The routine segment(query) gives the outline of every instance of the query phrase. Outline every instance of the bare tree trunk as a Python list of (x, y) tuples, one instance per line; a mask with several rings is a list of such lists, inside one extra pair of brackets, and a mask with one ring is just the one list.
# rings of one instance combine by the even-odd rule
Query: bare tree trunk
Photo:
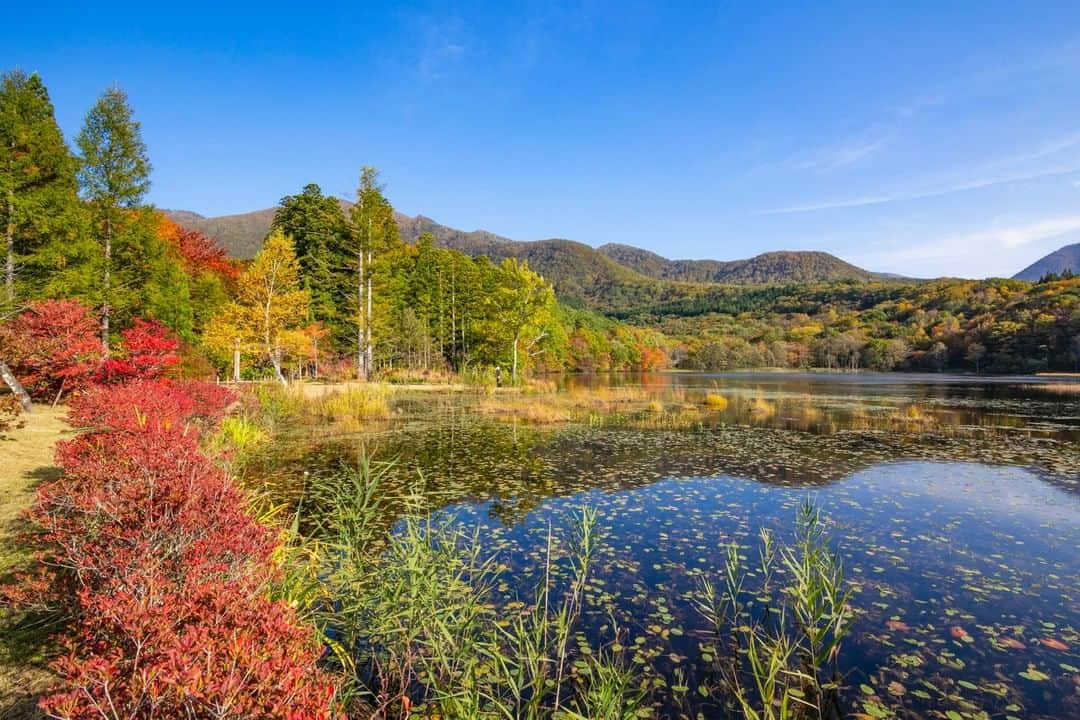
[(111, 308), (109, 303), (111, 279), (112, 231), (111, 219), (106, 218), (105, 225), (104, 252), (103, 295), (101, 330), (101, 336), (106, 355), (109, 349), (110, 315)]
[(283, 385), (287, 385), (288, 383), (282, 372), (281, 363), (281, 349), (276, 347), (271, 349), (270, 354), (270, 358), (275, 374), (276, 379)]
[(372, 302), (373, 287), (372, 278), (372, 269), (373, 257), (372, 252), (369, 247), (367, 258), (367, 292), (366, 301), (367, 305), (366, 320), (366, 353), (365, 358), (366, 370), (370, 374), (373, 370), (372, 317), (373, 319)]
[(358, 251), (357, 290), (357, 376), (359, 380), (367, 380), (365, 361), (364, 343), (366, 319), (364, 304), (364, 253), (362, 248)]
[(30, 412), (32, 409), (32, 403), (29, 396), (17, 378), (10, 370), (4, 361), (0, 359), (0, 376), (18, 400), (25, 411)]
[(456, 294), (456, 267), (452, 264), (451, 269), (451, 346), (450, 350), (452, 358), (452, 366), (455, 370), (458, 368), (457, 347), (457, 317)]
[(513, 342), (512, 355), (512, 384), (517, 385), (518, 352), (518, 338), (516, 335)]
[(15, 252), (14, 233), (15, 228), (14, 215), (14, 189), (9, 189), (6, 200), (7, 221), (5, 231), (6, 251), (5, 274), (6, 297), (9, 303), (13, 303), (15, 298), (14, 280), (15, 276), (15, 265), (14, 256)]
[(240, 342), (237, 338), (234, 345), (232, 375), (234, 383), (239, 383), (241, 375), (240, 372), (240, 365), (241, 359)]

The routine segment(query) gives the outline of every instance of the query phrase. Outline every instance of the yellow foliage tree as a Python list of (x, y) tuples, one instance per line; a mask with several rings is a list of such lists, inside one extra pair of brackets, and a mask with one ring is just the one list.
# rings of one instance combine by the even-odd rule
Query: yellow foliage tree
[(301, 329), (309, 313), (309, 293), (300, 286), (299, 265), (292, 240), (276, 229), (266, 240), (262, 249), (238, 280), (236, 299), (214, 317), (205, 332), (204, 341), (211, 351), (224, 355), (236, 349), (260, 354), (269, 361), (278, 380), (285, 383), (281, 361), (286, 354), (305, 353), (311, 342)]

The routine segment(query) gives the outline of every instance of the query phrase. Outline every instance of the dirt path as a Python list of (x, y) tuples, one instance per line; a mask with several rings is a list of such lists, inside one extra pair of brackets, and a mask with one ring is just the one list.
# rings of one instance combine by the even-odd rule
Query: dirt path
[[(4, 575), (26, 558), (26, 551), (19, 545), (17, 536), (22, 513), (33, 501), (35, 487), (42, 481), (56, 476), (58, 470), (53, 464), (54, 445), (71, 430), (63, 420), (67, 409), (35, 406), (34, 412), (22, 415), (26, 426), (8, 432), (0, 441), (0, 576)], [(36, 710), (34, 698), (48, 685), (49, 675), (41, 666), (41, 658), (34, 638), (9, 626), (10, 617), (0, 615), (0, 689), (0, 717), (21, 720), (42, 717)]]

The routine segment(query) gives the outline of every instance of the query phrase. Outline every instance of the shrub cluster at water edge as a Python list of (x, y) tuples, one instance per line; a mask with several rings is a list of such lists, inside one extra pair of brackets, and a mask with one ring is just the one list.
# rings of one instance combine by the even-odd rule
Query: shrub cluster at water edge
[(277, 574), (270, 557), (279, 544), (277, 534), (248, 515), (246, 497), (199, 448), (200, 433), (214, 425), (234, 398), (229, 392), (213, 385), (141, 378), (126, 384), (100, 387), (78, 398), (71, 408), (71, 424), (86, 431), (59, 446), (56, 457), (64, 475), (42, 486), (29, 517), (36, 530), (38, 572), (7, 594), (22, 605), (57, 612), (69, 619), (59, 639), (63, 652), (53, 665), (60, 683), (40, 704), (51, 717), (74, 719), (112, 717), (169, 718), (334, 718), (335, 679), (317, 667), (323, 646), (286, 603), (270, 599), (266, 590)]

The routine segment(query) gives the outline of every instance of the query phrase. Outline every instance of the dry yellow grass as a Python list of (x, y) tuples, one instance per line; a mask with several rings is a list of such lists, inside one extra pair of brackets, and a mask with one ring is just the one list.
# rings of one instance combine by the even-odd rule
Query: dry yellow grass
[(641, 410), (656, 411), (653, 403), (663, 405), (639, 387), (601, 387), (591, 388), (579, 387), (563, 392), (555, 391), (539, 392), (535, 388), (527, 392), (519, 392), (517, 388), (502, 392), (497, 392), (484, 398), (476, 407), (477, 412), (502, 418), (516, 419), (535, 424), (549, 424), (588, 420), (592, 415)]
[[(16, 537), (22, 512), (31, 504), (37, 484), (56, 475), (59, 471), (53, 464), (54, 444), (70, 430), (63, 420), (67, 408), (52, 408), (37, 406), (32, 413), (22, 415), (26, 426), (10, 431), (0, 443), (0, 456), (4, 457), (0, 469), (0, 573), (6, 573), (27, 556), (19, 546)], [(43, 717), (36, 709), (35, 699), (47, 686), (51, 677), (33, 648), (33, 643), (8, 632), (3, 622), (5, 618), (0, 617), (0, 630), (6, 637), (0, 645), (0, 717), (21, 720)]]
[(314, 403), (314, 409), (316, 413), (332, 421), (373, 419), (386, 417), (390, 414), (389, 399), (392, 390), (384, 386), (370, 385), (357, 385), (344, 390), (324, 396)]
[(726, 397), (716, 393), (708, 393), (705, 397), (705, 405), (713, 409), (720, 410), (727, 409), (729, 402)]
[(355, 388), (382, 388), (388, 391), (403, 391), (450, 392), (460, 392), (465, 390), (466, 386), (460, 383), (444, 384), (393, 384), (381, 382), (371, 382), (349, 381), (336, 383), (306, 382), (295, 383), (289, 387), (308, 399), (317, 399), (325, 396), (348, 391)]
[(1071, 382), (1059, 382), (1057, 383), (1031, 384), (1021, 385), (1023, 389), (1066, 395), (1080, 395), (1080, 382), (1075, 383)]
[(776, 403), (767, 400), (760, 396), (752, 399), (750, 403), (750, 412), (751, 416), (757, 419), (762, 419), (772, 417), (776, 412)]

